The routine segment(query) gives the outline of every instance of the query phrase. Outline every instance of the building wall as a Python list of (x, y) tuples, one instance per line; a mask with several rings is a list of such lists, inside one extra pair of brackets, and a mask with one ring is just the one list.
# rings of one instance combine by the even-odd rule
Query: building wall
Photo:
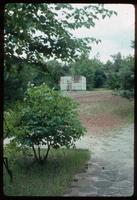
[(69, 87), (68, 85), (70, 84), (71, 86), (72, 78), (71, 76), (63, 76), (65, 77), (61, 77), (60, 80), (60, 89), (63, 90), (69, 90), (68, 86)]
[(84, 76), (80, 76), (78, 82), (74, 81), (74, 77), (68, 76), (63, 76), (65, 77), (61, 77), (60, 80), (60, 89), (63, 90), (71, 90), (69, 91), (74, 90), (86, 90), (86, 78)]

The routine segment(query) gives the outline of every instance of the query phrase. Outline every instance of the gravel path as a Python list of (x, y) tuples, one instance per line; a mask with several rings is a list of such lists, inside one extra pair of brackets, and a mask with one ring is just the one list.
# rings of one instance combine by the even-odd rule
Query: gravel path
[(85, 136), (82, 140), (77, 142), (76, 145), (77, 148), (89, 148), (91, 151), (91, 157), (86, 170), (76, 175), (73, 183), (70, 189), (64, 196), (131, 196), (133, 193), (134, 171), (133, 173), (134, 167), (134, 126), (135, 125), (131, 124), (125, 127), (120, 130), (115, 132), (109, 136)]

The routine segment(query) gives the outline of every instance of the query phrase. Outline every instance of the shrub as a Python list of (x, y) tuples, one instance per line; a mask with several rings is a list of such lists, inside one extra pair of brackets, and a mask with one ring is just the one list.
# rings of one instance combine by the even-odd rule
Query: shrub
[[(59, 148), (63, 146), (68, 148), (74, 145), (74, 142), (78, 139), (84, 134), (85, 128), (81, 124), (79, 120), (78, 115), (76, 111), (77, 105), (74, 101), (68, 97), (62, 96), (60, 92), (50, 89), (44, 84), (39, 86), (35, 86), (32, 84), (28, 86), (23, 103), (16, 106), (14, 110), (9, 112), (8, 115), (5, 115), (5, 122), (10, 125), (7, 130), (5, 127), (5, 131), (10, 131), (10, 136), (15, 136), (14, 141), (22, 146), (31, 147), (33, 150), (34, 156), (37, 161), (41, 163), (47, 159), (50, 148)], [(41, 157), (41, 147), (46, 144), (46, 152), (45, 156)], [(14, 117), (14, 120), (11, 118)]]
[(119, 89), (118, 94), (128, 99), (133, 99), (134, 97), (134, 90), (120, 90)]

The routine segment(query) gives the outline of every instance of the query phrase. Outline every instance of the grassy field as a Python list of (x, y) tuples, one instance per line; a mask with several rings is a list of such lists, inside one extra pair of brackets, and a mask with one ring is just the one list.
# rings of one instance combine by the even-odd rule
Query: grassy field
[(78, 171), (83, 169), (90, 156), (90, 154), (88, 150), (72, 149), (65, 149), (61, 150), (55, 150), (50, 152), (49, 158), (45, 164), (41, 166), (36, 163), (30, 163), (32, 162), (30, 158), (26, 159), (19, 155), (15, 163), (12, 167), (13, 175), (13, 183), (10, 183), (9, 178), (4, 168), (4, 194), (7, 196), (62, 196), (64, 193), (69, 187), (73, 180), (74, 176)]
[(77, 101), (79, 104), (78, 113), (79, 111), (81, 121), (88, 131), (86, 132), (89, 134), (93, 133), (93, 134), (98, 132), (99, 134), (105, 132), (125, 126), (126, 124), (133, 123), (134, 121), (134, 102), (133, 100), (129, 100), (120, 96), (114, 95), (112, 90), (99, 89), (93, 91), (69, 92), (68, 95)]
[(86, 104), (88, 105), (83, 105), (83, 103), (81, 103), (79, 110), (80, 114), (84, 114), (90, 116), (98, 116), (102, 114), (111, 114), (109, 115), (114, 116), (123, 119), (125, 123), (129, 123), (133, 122), (134, 116), (134, 105), (133, 101), (130, 101), (121, 97), (115, 97), (114, 95), (113, 99), (109, 99), (102, 101), (96, 101), (89, 103)]

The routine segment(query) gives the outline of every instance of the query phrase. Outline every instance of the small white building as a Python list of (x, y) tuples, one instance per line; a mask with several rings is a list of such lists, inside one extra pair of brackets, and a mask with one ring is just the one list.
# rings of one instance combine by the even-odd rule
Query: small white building
[(66, 91), (71, 91), (76, 90), (74, 91), (78, 90), (80, 91), (81, 90), (86, 90), (86, 78), (83, 76), (62, 76), (64, 77), (60, 77), (60, 89)]

